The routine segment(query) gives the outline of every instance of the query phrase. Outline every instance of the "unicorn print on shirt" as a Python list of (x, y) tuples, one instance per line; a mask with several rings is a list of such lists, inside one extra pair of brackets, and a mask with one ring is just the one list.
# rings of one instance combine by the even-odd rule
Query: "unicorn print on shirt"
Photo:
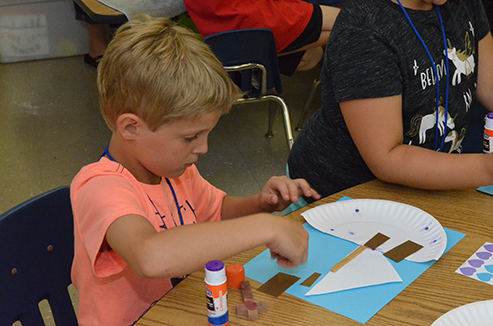
[[(422, 144), (426, 142), (426, 132), (436, 126), (436, 110), (432, 113), (424, 116), (420, 115), (415, 115), (411, 120), (410, 130), (406, 134), (407, 136), (412, 137), (419, 135), (419, 144)], [(445, 109), (441, 104), (439, 107), (438, 125), (438, 129), (441, 137), (444, 134), (445, 128)], [(447, 129), (452, 130), (455, 126), (454, 119), (447, 112)]]
[(466, 133), (466, 129), (462, 127), (460, 135), (457, 131), (453, 130), (450, 131), (445, 139), (445, 143), (452, 142), (451, 146), (448, 153), (452, 153), (454, 151), (456, 151), (460, 153), (461, 151), (460, 147), (464, 138)]
[(454, 48), (449, 40), (447, 40), (448, 44), (447, 53), (450, 62), (452, 62), (456, 69), (452, 78), (452, 85), (455, 86), (461, 83), (462, 75), (466, 76), (466, 77), (473, 73), (474, 73), (475, 67), (474, 51), (472, 48), (471, 43), (469, 39), (469, 33), (466, 33), (465, 40), (465, 50), (457, 50), (455, 46)]
[[(445, 108), (443, 103), (444, 99), (441, 97), (438, 112), (435, 108), (430, 114), (422, 115), (417, 114), (413, 116), (410, 122), (409, 130), (405, 135), (411, 138), (409, 144), (415, 143), (422, 144), (429, 142), (432, 134), (435, 140), (435, 135), (429, 132), (435, 129), (439, 137), (445, 137), (444, 142), (450, 144), (450, 152), (460, 151), (462, 142), (465, 135), (465, 128), (459, 132), (456, 128), (455, 118), (451, 116), (450, 112), (445, 113)], [(463, 45), (457, 46), (453, 40), (447, 38), (447, 47), (442, 53), (448, 57), (450, 73), (450, 87), (457, 87), (467, 81), (475, 73), (476, 67), (475, 57), (476, 49), (474, 48), (472, 39), (474, 34), (473, 29), (470, 29), (464, 33)], [(445, 61), (436, 64), (438, 77), (429, 71), (430, 67), (421, 72), (415, 59), (412, 68), (415, 76), (419, 76), (422, 88), (424, 90), (435, 84), (437, 78), (440, 82), (440, 86), (442, 86), (442, 77), (446, 76), (449, 72), (446, 68)], [(468, 112), (472, 104), (474, 91), (471, 88), (462, 90), (462, 99), (458, 98), (454, 99), (463, 103), (465, 112)]]
[(466, 112), (468, 112), (472, 105), (473, 99), (472, 91), (470, 89), (462, 95), (464, 99)]

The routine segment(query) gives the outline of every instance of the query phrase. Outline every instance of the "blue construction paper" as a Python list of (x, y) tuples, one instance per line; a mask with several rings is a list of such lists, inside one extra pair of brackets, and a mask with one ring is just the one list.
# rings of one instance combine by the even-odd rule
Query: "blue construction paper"
[(491, 195), (493, 195), (493, 185), (489, 185), (491, 186), (484, 186), (477, 188), (478, 191)]
[[(359, 246), (355, 243), (318, 231), (306, 222), (304, 226), (310, 235), (309, 244), (309, 257), (306, 264), (296, 269), (286, 269), (278, 266), (275, 261), (271, 259), (269, 250), (266, 250), (246, 264), (244, 265), (246, 277), (264, 284), (278, 273), (282, 272), (300, 277), (299, 281), (286, 290), (287, 293), (352, 319), (361, 323), (365, 323), (433, 264), (435, 260), (423, 263), (419, 263), (403, 260), (399, 263), (389, 260), (404, 282), (390, 283), (320, 295), (304, 296), (310, 288), (299, 284), (316, 272), (322, 274), (312, 287), (329, 272), (330, 268)], [(466, 234), (445, 228), (447, 239), (446, 252), (461, 240)]]

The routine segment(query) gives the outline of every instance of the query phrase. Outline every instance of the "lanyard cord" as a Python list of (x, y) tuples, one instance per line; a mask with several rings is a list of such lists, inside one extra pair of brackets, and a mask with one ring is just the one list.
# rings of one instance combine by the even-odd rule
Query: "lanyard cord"
[[(437, 69), (433, 59), (429, 50), (416, 28), (412, 22), (407, 12), (399, 0), (397, 0), (398, 3), (415, 33), (417, 37), (423, 46), (428, 55), (432, 65), (435, 76), (437, 90), (436, 91), (436, 122), (435, 141), (434, 150), (437, 151), (438, 146), (439, 122), (439, 104), (440, 94), (439, 79)], [(434, 5), (437, 11), (441, 27), (444, 44), (445, 53), (446, 59), (446, 94), (445, 103), (444, 126), (444, 130), (442, 139), (440, 147), (438, 151), (442, 151), (447, 133), (448, 105), (449, 89), (449, 67), (448, 52), (446, 36), (441, 15), (438, 6)]]
[[(181, 225), (184, 225), (184, 221), (183, 218), (178, 201), (176, 194), (172, 185), (169, 179), (165, 178), (166, 181), (173, 195), (175, 204), (176, 205), (180, 220)], [(146, 193), (147, 196), (149, 200), (154, 207), (157, 213), (161, 219), (163, 223), (163, 227), (167, 230), (166, 222), (165, 224), (164, 218), (160, 213), (157, 207), (152, 200), (148, 194)], [(110, 155), (109, 150), (109, 146), (107, 146), (102, 156), (101, 157), (105, 156), (106, 155), (111, 161), (118, 162)], [(173, 220), (175, 224), (176, 227), (177, 225), (173, 218)]]
[(181, 225), (184, 225), (183, 217), (181, 212), (177, 197), (173, 187), (169, 179), (167, 178), (165, 178), (166, 181), (169, 187), (170, 188), (174, 198), (175, 204), (177, 208), (180, 220)]

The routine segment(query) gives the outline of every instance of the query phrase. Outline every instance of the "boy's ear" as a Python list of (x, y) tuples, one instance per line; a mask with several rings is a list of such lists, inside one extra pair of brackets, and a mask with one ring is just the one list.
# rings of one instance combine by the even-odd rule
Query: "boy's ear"
[(117, 130), (121, 137), (129, 140), (134, 138), (138, 133), (139, 129), (142, 125), (143, 121), (139, 117), (134, 114), (130, 113), (124, 113), (117, 118), (116, 124)]

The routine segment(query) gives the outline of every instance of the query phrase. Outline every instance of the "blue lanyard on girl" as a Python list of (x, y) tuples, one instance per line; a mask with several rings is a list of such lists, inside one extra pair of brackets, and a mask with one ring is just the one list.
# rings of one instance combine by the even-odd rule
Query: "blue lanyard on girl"
[[(440, 94), (439, 79), (437, 69), (433, 59), (429, 50), (416, 28), (412, 22), (407, 12), (399, 0), (396, 0), (401, 8), (414, 31), (417, 37), (423, 46), (427, 53), (431, 62), (435, 76), (436, 82), (436, 98), (436, 120), (435, 143), (434, 150), (436, 151), (438, 147), (439, 121), (439, 104)], [(441, 15), (438, 6), (434, 5), (436, 9), (440, 23), (443, 37), (446, 60), (446, 88), (444, 122), (444, 130), (442, 139), (440, 147), (437, 151), (442, 151), (447, 133), (448, 105), (449, 85), (449, 67), (448, 52), (446, 36)]]
[[(169, 179), (165, 178), (166, 181), (173, 195), (175, 204), (176, 205), (180, 220), (181, 225), (184, 225), (184, 222), (183, 218), (177, 198), (176, 194), (172, 185)], [(157, 207), (152, 200), (148, 194), (146, 194), (149, 200), (154, 207), (157, 213), (161, 219), (163, 223), (163, 228), (168, 229), (164, 220), (164, 218), (160, 213)], [(102, 156), (106, 156), (112, 161), (116, 162), (116, 160), (110, 155), (109, 150), (109, 146), (107, 146)], [(177, 226), (176, 223), (175, 221), (175, 226)]]

